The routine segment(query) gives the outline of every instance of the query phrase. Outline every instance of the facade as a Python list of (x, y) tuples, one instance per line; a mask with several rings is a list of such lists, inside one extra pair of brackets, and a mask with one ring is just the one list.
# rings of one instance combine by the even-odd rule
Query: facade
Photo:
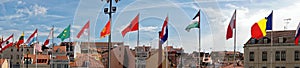
[(6, 59), (10, 59), (10, 62), (7, 63), (10, 63), (10, 66), (16, 68), (20, 67), (21, 62), (22, 64), (21, 60), (23, 59), (22, 55), (23, 57), (25, 53), (26, 56), (27, 52), (29, 54), (33, 54), (34, 50), (33, 52), (33, 47), (30, 46), (28, 47), (25, 45), (21, 46), (19, 49), (15, 46), (13, 46), (9, 47), (3, 51), (0, 55), (1, 58)]
[(180, 62), (181, 54), (185, 52), (184, 51), (182, 48), (173, 48), (173, 46), (167, 46), (165, 47), (167, 52), (168, 52), (167, 55), (168, 53), (167, 57), (168, 56), (169, 63), (171, 67), (169, 68), (175, 68), (179, 67)]
[[(295, 46), (294, 42), (294, 38), (295, 30), (286, 30), (282, 31), (272, 31), (267, 32), (267, 36), (261, 39), (258, 39), (258, 40), (250, 38), (244, 45), (244, 54), (245, 59), (244, 60), (245, 68), (299, 68), (300, 66), (300, 46)], [(273, 36), (270, 35), (272, 34)], [(271, 39), (272, 37), (272, 41)]]
[(137, 46), (136, 48), (135, 46), (136, 58), (136, 67), (139, 68), (145, 68), (146, 66), (146, 59), (150, 57), (150, 52), (151, 46)]

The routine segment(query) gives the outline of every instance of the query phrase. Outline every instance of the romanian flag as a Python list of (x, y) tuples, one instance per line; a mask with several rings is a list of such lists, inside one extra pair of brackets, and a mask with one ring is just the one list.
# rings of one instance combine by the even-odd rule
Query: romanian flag
[(263, 18), (265, 19), (262, 19), (258, 22), (252, 25), (251, 30), (251, 34), (252, 38), (259, 39), (265, 36), (266, 36), (266, 25), (267, 19)]
[(262, 19), (258, 22), (252, 25), (251, 30), (251, 34), (252, 38), (259, 39), (265, 36), (266, 36), (266, 30), (272, 30), (272, 25), (273, 11), (272, 11), (270, 15), (267, 17), (263, 19)]
[(131, 22), (126, 28), (122, 30), (122, 36), (124, 37), (128, 31), (129, 32), (139, 30), (139, 13)]
[(102, 30), (100, 34), (100, 38), (104, 38), (105, 36), (110, 35), (111, 31), (110, 32), (111, 26), (110, 19)]
[(299, 35), (300, 29), (300, 22), (299, 24), (296, 31), (295, 36), (295, 42), (294, 40), (295, 45), (298, 45), (300, 34)]

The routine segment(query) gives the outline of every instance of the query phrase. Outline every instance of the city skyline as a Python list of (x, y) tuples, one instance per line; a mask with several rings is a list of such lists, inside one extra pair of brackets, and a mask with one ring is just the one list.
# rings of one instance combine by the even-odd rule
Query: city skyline
[[(161, 28), (165, 17), (169, 16), (169, 34), (168, 43), (176, 47), (183, 47), (187, 53), (188, 52), (197, 51), (198, 45), (198, 29), (193, 29), (189, 32), (185, 32), (185, 27), (190, 24), (192, 19), (199, 10), (201, 10), (201, 26), (202, 40), (201, 49), (207, 51), (215, 50), (219, 51), (226, 50), (233, 50), (233, 39), (226, 40), (226, 30), (232, 15), (235, 9), (237, 10), (237, 17), (236, 21), (237, 25), (237, 50), (243, 52), (243, 47), (246, 42), (251, 36), (251, 31), (250, 31), (252, 24), (269, 15), (273, 9), (274, 13), (273, 24), (273, 30), (283, 30), (286, 21), (283, 19), (290, 19), (287, 30), (296, 30), (297, 25), (300, 21), (300, 15), (296, 15), (300, 10), (295, 9), (300, 7), (299, 1), (295, 0), (282, 1), (278, 0), (274, 1), (261, 1), (251, 0), (247, 1), (233, 0), (229, 1), (225, 0), (215, 0), (217, 1), (203, 0), (182, 1), (178, 0), (150, 0), (152, 1), (144, 0), (122, 0), (117, 3), (113, 2), (113, 5), (117, 7), (117, 11), (112, 16), (112, 42), (124, 42), (125, 45), (129, 45), (132, 49), (136, 44), (136, 36), (137, 32), (129, 32), (123, 39), (121, 32), (139, 12), (140, 14), (140, 45), (150, 45), (156, 48), (158, 47), (158, 32)], [(3, 35), (4, 39), (8, 37), (10, 34), (14, 33), (14, 41), (17, 41), (23, 31), (25, 32), (25, 40), (37, 28), (39, 31), (39, 42), (44, 42), (48, 36), (50, 30), (54, 25), (54, 37), (56, 37), (65, 28), (70, 24), (72, 24), (71, 30), (72, 34), (71, 37), (73, 41), (81, 41), (86, 42), (86, 36), (81, 36), (83, 37), (77, 40), (76, 36), (85, 23), (89, 20), (91, 21), (91, 37), (92, 42), (107, 42), (107, 38), (100, 39), (100, 33), (108, 20), (108, 15), (104, 14), (103, 9), (109, 5), (105, 1), (97, 0), (82, 1), (84, 0), (51, 1), (29, 0), (25, 1), (19, 0), (2, 0), (0, 3), (0, 25), (0, 35)], [(55, 42), (58, 44), (61, 42), (58, 38), (54, 38)]]

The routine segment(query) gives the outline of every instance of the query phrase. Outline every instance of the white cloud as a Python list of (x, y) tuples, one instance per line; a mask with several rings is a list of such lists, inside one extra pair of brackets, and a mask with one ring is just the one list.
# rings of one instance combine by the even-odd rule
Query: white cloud
[(33, 16), (42, 15), (42, 16), (47, 14), (48, 8), (35, 4), (36, 5), (32, 5), (32, 6), (19, 9), (17, 9), (17, 13), (24, 14), (28, 14), (26, 15)]
[(155, 32), (160, 28), (156, 26), (148, 26), (146, 27), (140, 27), (140, 31), (153, 32)]

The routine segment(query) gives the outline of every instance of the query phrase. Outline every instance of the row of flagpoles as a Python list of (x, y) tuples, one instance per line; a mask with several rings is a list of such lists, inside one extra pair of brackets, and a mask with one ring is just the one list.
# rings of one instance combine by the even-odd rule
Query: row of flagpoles
[[(266, 36), (266, 30), (272, 30), (272, 23), (273, 15), (273, 11), (272, 11), (269, 16), (268, 16), (253, 24), (251, 28), (251, 38), (256, 39), (260, 39)], [(234, 31), (234, 59), (235, 61), (236, 37), (236, 32), (237, 28), (236, 27), (236, 10), (235, 10), (232, 16), (229, 24), (227, 30), (226, 36), (226, 40), (227, 40), (233, 37), (233, 29)], [(140, 14), (137, 14), (135, 18), (131, 21), (129, 25), (123, 29), (121, 33), (124, 38), (127, 32), (137, 31), (137, 47), (139, 44), (139, 18)], [(188, 32), (193, 28), (199, 28), (199, 54), (201, 50), (201, 40), (200, 17), (200, 10), (199, 10), (193, 19), (191, 24), (190, 24), (184, 29)], [(16, 47), (19, 48), (19, 45), (23, 44), (27, 44), (27, 46), (30, 46), (34, 41), (38, 41), (37, 40), (38, 29), (35, 29), (35, 30), (28, 38), (26, 42), (24, 40), (24, 31), (21, 35), (17, 43), (16, 42)], [(168, 18), (167, 16), (162, 26), (162, 29), (159, 34), (159, 44), (164, 44), (165, 41), (166, 43), (168, 36), (168, 28), (167, 26), (168, 22)], [(61, 39), (61, 41), (63, 41), (68, 38), (70, 38), (71, 33), (70, 29), (71, 25), (70, 25), (62, 31), (62, 32), (56, 37)], [(14, 34), (12, 34), (6, 39), (4, 41), (2, 36), (2, 41), (0, 45), (1, 49), (1, 52), (7, 48), (11, 46), (13, 46), (13, 42), (7, 42), (13, 38)], [(100, 38), (104, 38), (105, 37), (111, 33), (111, 21), (109, 20), (106, 24), (105, 26), (100, 33)], [(87, 30), (89, 35), (90, 23), (90, 21), (88, 21), (82, 28), (76, 37), (79, 38), (80, 38), (83, 33)], [(54, 27), (51, 29), (48, 37), (43, 44), (43, 46), (45, 46), (49, 44), (49, 40), (51, 40), (52, 38), (52, 42), (53, 44), (53, 35)], [(300, 36), (299, 31), (299, 29), (300, 23), (296, 31), (295, 38), (295, 45), (298, 45), (298, 41)], [(272, 31), (271, 34), (271, 45), (273, 44), (272, 37)], [(201, 65), (200, 60), (199, 61), (199, 65)]]

